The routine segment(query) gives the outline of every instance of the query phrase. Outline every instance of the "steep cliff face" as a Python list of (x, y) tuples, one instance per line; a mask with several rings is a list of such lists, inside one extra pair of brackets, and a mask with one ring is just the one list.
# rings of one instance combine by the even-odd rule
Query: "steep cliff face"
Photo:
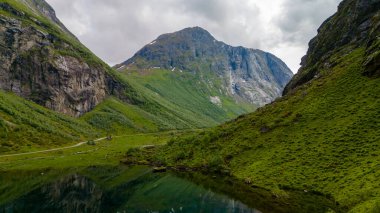
[[(126, 67), (136, 67), (140, 69), (163, 68), (169, 70), (180, 72), (184, 71), (205, 76), (212, 74), (217, 76), (218, 81), (221, 81), (220, 90), (233, 97), (238, 101), (246, 101), (259, 106), (263, 105), (270, 102), (280, 95), (284, 87), (293, 75), (289, 68), (279, 59), (273, 55), (259, 50), (249, 49), (242, 47), (233, 47), (217, 40), (207, 31), (199, 27), (189, 28), (173, 33), (161, 35), (155, 40), (143, 48), (130, 59), (115, 67), (120, 70)], [(201, 78), (200, 81), (209, 81), (209, 79)]]
[(43, 0), (26, 0), (8, 1), (2, 0), (0, 4), (1, 11), (0, 16), (0, 89), (13, 92), (25, 98), (59, 112), (74, 116), (79, 116), (89, 111), (105, 99), (107, 95), (115, 93), (124, 99), (128, 99), (122, 95), (125, 87), (114, 78), (109, 68), (84, 47), (79, 42), (62, 24), (55, 16), (54, 10)]
[(295, 89), (295, 88), (321, 76), (321, 71), (331, 68), (334, 64), (331, 57), (335, 53), (343, 50), (343, 52), (349, 49), (354, 49), (358, 47), (366, 47), (366, 58), (363, 63), (367, 68), (365, 72), (368, 76), (380, 75), (380, 50), (380, 43), (379, 39), (380, 29), (380, 0), (350, 0), (344, 1), (339, 5), (338, 12), (333, 16), (326, 20), (318, 30), (318, 36), (311, 40), (309, 44), (309, 49), (306, 56), (303, 57), (300, 70), (289, 83), (284, 90), (284, 94), (286, 94)]
[(100, 67), (89, 66), (88, 64), (74, 57), (61, 55), (56, 52), (53, 42), (55, 38), (52, 35), (46, 34), (32, 27), (22, 27), (22, 23), (18, 20), (4, 17), (0, 17), (1, 28), (0, 29), (0, 43), (1, 47), (0, 54), (0, 87), (5, 90), (10, 91), (56, 111), (71, 115), (78, 116), (91, 109), (103, 100), (106, 96), (105, 71)]

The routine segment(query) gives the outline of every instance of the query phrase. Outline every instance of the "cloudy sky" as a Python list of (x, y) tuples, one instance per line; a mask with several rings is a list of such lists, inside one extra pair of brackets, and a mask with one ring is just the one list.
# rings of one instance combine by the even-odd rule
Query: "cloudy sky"
[(161, 34), (180, 30), (187, 27), (198, 26), (205, 28), (219, 40), (234, 46), (243, 46), (271, 52), (283, 60), (295, 73), (298, 69), (301, 57), (306, 53), (309, 40), (315, 36), (318, 28), (324, 20), (336, 12), (340, 0), (217, 0), (47, 0), (54, 8), (58, 16), (67, 27), (71, 31), (96, 54), (112, 66), (129, 58), (146, 44), (152, 41)]

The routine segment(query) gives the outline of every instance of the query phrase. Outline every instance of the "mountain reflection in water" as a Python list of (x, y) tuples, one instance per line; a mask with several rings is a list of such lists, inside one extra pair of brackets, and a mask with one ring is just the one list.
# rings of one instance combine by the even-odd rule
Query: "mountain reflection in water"
[(145, 167), (138, 167), (127, 169), (94, 167), (70, 174), (63, 174), (58, 178), (45, 183), (23, 195), (0, 206), (0, 212), (208, 212), (255, 213), (259, 211), (249, 207), (241, 202), (228, 197), (228, 196), (218, 193), (192, 182), (187, 179), (179, 177), (171, 173), (164, 173), (162, 174), (152, 173), (150, 169)]

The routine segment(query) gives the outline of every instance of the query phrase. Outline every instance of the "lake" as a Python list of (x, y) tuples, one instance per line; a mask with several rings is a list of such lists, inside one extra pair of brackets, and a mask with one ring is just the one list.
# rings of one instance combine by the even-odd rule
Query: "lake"
[[(290, 197), (280, 198), (274, 194), (262, 189), (253, 189), (228, 177), (220, 177), (203, 175), (198, 173), (176, 173), (172, 172), (154, 173), (151, 168), (143, 166), (124, 167), (92, 167), (81, 169), (52, 170), (47, 169), (39, 171), (16, 171), (0, 173), (0, 212), (128, 212), (207, 212), (244, 213), (273, 212), (324, 212), (336, 210), (336, 206), (331, 202), (323, 197), (319, 196), (295, 193), (290, 193)], [(302, 202), (296, 201), (302, 196)]]

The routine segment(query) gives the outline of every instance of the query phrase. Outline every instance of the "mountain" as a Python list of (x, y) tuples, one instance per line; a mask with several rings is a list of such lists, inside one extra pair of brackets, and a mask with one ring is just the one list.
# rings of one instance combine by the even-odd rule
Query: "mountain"
[(0, 89), (13, 92), (20, 96), (58, 112), (77, 117), (91, 110), (108, 96), (114, 94), (122, 99), (129, 100), (124, 94), (128, 89), (128, 85), (119, 82), (112, 70), (80, 43), (64, 26), (56, 17), (53, 9), (44, 0), (0, 0), (0, 12)]
[(252, 187), (268, 188), (277, 198), (286, 197), (289, 190), (324, 195), (338, 204), (341, 212), (378, 212), (380, 204), (380, 170), (378, 169), (380, 160), (379, 148), (380, 144), (380, 80), (379, 76), (380, 34), (380, 0), (345, 0), (340, 3), (337, 13), (324, 22), (318, 31), (318, 35), (310, 42), (308, 53), (302, 60), (302, 67), (286, 87), (283, 97), (250, 114), (241, 116), (222, 125), (189, 137), (181, 137), (153, 150), (136, 150), (127, 156), (126, 162), (137, 162), (148, 159), (152, 164), (170, 166), (181, 169), (189, 168), (231, 175)]
[[(255, 110), (259, 104), (255, 105), (241, 97), (248, 94), (245, 90), (249, 86), (261, 93), (269, 94), (264, 97), (257, 97), (251, 94), (250, 98), (262, 103), (266, 102), (280, 95), (282, 88), (277, 88), (280, 84), (284, 86), (287, 80), (280, 79), (278, 72), (278, 67), (287, 67), (274, 56), (259, 51), (240, 49), (244, 51), (252, 52), (251, 57), (261, 55), (269, 60), (260, 59), (262, 63), (267, 63), (274, 67), (272, 71), (275, 75), (270, 74), (264, 77), (274, 82), (276, 86), (270, 86), (267, 81), (258, 81), (255, 86), (247, 82), (252, 78), (262, 78), (263, 72), (256, 71), (246, 75), (243, 80), (236, 75), (232, 75), (234, 85), (232, 90), (222, 86), (224, 80), (213, 72), (203, 70), (195, 75), (187, 71), (182, 73), (179, 69), (162, 69), (146, 78), (139, 72), (117, 72), (104, 63), (79, 42), (77, 38), (60, 22), (51, 6), (43, 0), (0, 0), (0, 90), (10, 92), (54, 111), (81, 119), (102, 132), (115, 132), (119, 133), (141, 131), (154, 131), (172, 129), (187, 129), (213, 126), (247, 112)], [(7, 112), (1, 112), (3, 118), (8, 117)], [(243, 72), (241, 68), (236, 68), (234, 72)], [(268, 85), (263, 87), (259, 85)]]
[(39, 147), (54, 147), (87, 139), (99, 137), (106, 134), (127, 134), (139, 132), (155, 132), (160, 130), (194, 128), (202, 126), (190, 116), (188, 120), (181, 114), (179, 109), (159, 103), (153, 98), (145, 96), (130, 85), (124, 76), (112, 69), (98, 58), (79, 42), (56, 17), (53, 9), (43, 0), (0, 0), (0, 152), (35, 149)]
[(247, 103), (237, 103), (234, 99), (205, 83), (206, 81), (217, 82), (207, 76), (202, 74), (203, 81), (197, 85), (199, 78), (187, 72), (173, 72), (166, 70), (157, 71), (148, 78), (128, 72), (117, 72), (104, 63), (79, 42), (56, 17), (53, 8), (43, 0), (0, 0), (0, 153), (18, 150), (28, 150), (40, 147), (52, 147), (109, 134), (132, 134), (138, 132), (155, 132), (164, 130), (201, 128), (213, 126), (244, 113), (255, 110), (255, 106)]
[(352, 50), (359, 47), (366, 47), (366, 52), (363, 64), (367, 76), (380, 76), (379, 64), (380, 58), (379, 45), (379, 41), (378, 37), (380, 29), (378, 23), (379, 1), (375, 0), (365, 1), (352, 1), (345, 1), (339, 5), (339, 13), (325, 21), (318, 30), (319, 35), (310, 41), (307, 55), (302, 58), (301, 68), (284, 90), (285, 95), (299, 86), (311, 81), (315, 78), (319, 78), (322, 74), (322, 70), (329, 69), (335, 65), (332, 59), (334, 54), (342, 49), (342, 46), (348, 47), (342, 50), (342, 55), (350, 49)]
[(115, 67), (117, 70), (134, 69), (144, 70), (157, 68), (168, 70), (175, 72), (185, 72), (197, 77), (200, 82), (216, 89), (217, 93), (211, 101), (219, 102), (217, 97), (221, 95), (232, 97), (235, 102), (242, 102), (249, 103), (256, 106), (262, 106), (272, 101), (281, 95), (283, 89), (293, 75), (287, 65), (272, 54), (258, 50), (241, 47), (233, 47), (217, 40), (207, 31), (199, 27), (187, 28), (177, 32), (162, 35), (152, 42), (144, 47), (131, 58)]
[(54, 9), (46, 2), (43, 0), (17, 0), (21, 2), (36, 14), (40, 14), (43, 15), (56, 25), (62, 30), (73, 37), (75, 37), (63, 24), (56, 16)]

